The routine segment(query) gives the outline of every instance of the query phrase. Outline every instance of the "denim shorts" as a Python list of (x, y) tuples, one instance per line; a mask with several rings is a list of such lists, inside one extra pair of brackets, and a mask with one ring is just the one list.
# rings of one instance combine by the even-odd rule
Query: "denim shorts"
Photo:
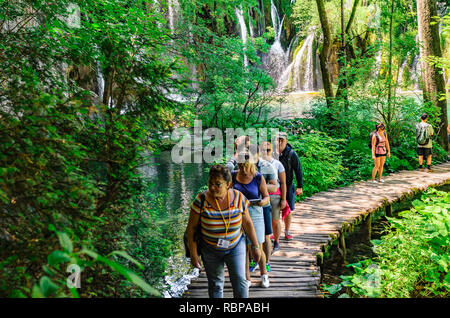
[[(259, 244), (264, 243), (265, 239), (265, 232), (264, 215), (262, 207), (258, 206), (250, 206), (249, 209), (249, 214), (251, 218), (256, 234), (258, 242)], [(249, 244), (251, 243), (249, 239), (247, 237), (247, 243)]]
[(270, 205), (269, 206), (263, 207), (263, 211), (265, 230), (265, 235), (269, 235), (273, 233), (272, 227), (271, 216), (271, 211), (272, 209)]

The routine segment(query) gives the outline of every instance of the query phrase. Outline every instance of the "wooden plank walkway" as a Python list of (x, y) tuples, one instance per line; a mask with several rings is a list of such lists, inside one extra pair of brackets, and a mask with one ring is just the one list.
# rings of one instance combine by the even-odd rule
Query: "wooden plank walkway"
[[(291, 229), (291, 233), (294, 237), (292, 241), (280, 240), (280, 249), (271, 256), (270, 288), (263, 288), (259, 286), (260, 276), (258, 269), (252, 275), (253, 286), (249, 290), (249, 298), (308, 297), (323, 297), (319, 289), (323, 253), (328, 245), (332, 244), (334, 240), (339, 240), (342, 248), (345, 243), (342, 234), (353, 230), (353, 226), (365, 222), (369, 227), (372, 213), (381, 208), (385, 208), (388, 214), (392, 204), (426, 189), (431, 186), (438, 186), (450, 182), (450, 162), (433, 166), (434, 172), (430, 173), (416, 171), (403, 171), (384, 177), (384, 184), (363, 181), (357, 182), (349, 186), (318, 193), (296, 204)], [(183, 297), (194, 298), (208, 298), (206, 274), (202, 271), (198, 277), (192, 281)], [(224, 291), (224, 298), (232, 297), (231, 284), (227, 276)]]

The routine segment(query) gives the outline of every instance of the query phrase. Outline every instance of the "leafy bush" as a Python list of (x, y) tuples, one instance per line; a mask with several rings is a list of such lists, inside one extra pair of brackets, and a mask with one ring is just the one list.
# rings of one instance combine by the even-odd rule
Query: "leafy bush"
[[(69, 261), (84, 266), (82, 277), (87, 277), (79, 297), (133, 295), (133, 288), (145, 286), (138, 277), (123, 266), (140, 267), (122, 252), (131, 242), (124, 242), (121, 232), (137, 204), (137, 198), (143, 191), (138, 170), (139, 165), (143, 163), (142, 152), (154, 144), (149, 136), (160, 127), (167, 127), (167, 120), (164, 116), (174, 108), (174, 103), (165, 97), (167, 91), (176, 89), (181, 83), (171, 75), (177, 68), (173, 58), (167, 55), (165, 44), (168, 39), (168, 31), (158, 26), (164, 22), (164, 16), (140, 1), (67, 1), (63, 0), (44, 4), (38, 1), (1, 2), (0, 7), (5, 13), (0, 34), (0, 80), (2, 87), (0, 94), (0, 230), (1, 287), (0, 296), (48, 296), (71, 295), (67, 290), (58, 290), (56, 278), (68, 277), (64, 269)], [(168, 244), (155, 224), (149, 246), (155, 249), (155, 255), (166, 257)], [(78, 6), (81, 12), (79, 26), (73, 27), (66, 22), (68, 3)], [(70, 239), (74, 250), (61, 252), (56, 232)], [(161, 266), (151, 258), (156, 281)], [(145, 287), (142, 292), (147, 295), (154, 290)], [(154, 224), (153, 220), (144, 219), (144, 225)], [(50, 268), (55, 261), (56, 273)]]
[(336, 186), (341, 175), (345, 169), (342, 165), (342, 157), (341, 153), (337, 148), (336, 140), (328, 136), (324, 133), (319, 132), (314, 134), (307, 134), (293, 137), (288, 140), (291, 144), (301, 160), (304, 184), (303, 191), (305, 196), (310, 196), (315, 193), (327, 190), (328, 188)]
[(448, 297), (450, 293), (450, 259), (449, 255), (450, 239), (450, 193), (430, 189), (418, 200), (413, 201), (413, 209), (399, 213), (399, 219), (389, 218), (391, 226), (389, 233), (378, 240), (372, 240), (377, 257), (373, 260), (366, 260), (350, 265), (355, 270), (355, 274), (351, 276), (341, 276), (342, 283), (324, 287), (330, 294), (345, 291), (340, 297), (350, 296), (355, 297)]
[(184, 215), (176, 213), (170, 214), (166, 211), (165, 204), (166, 196), (161, 194), (155, 195), (149, 192), (149, 187), (147, 183), (142, 193), (135, 197), (132, 203), (133, 211), (127, 218), (126, 225), (121, 233), (121, 241), (125, 250), (142, 265), (142, 268), (136, 268), (131, 261), (126, 265), (135, 269), (148, 282), (162, 291), (162, 285), (163, 279), (168, 270), (167, 259), (177, 253), (177, 247), (182, 245), (181, 241), (184, 230), (185, 223), (182, 219)]

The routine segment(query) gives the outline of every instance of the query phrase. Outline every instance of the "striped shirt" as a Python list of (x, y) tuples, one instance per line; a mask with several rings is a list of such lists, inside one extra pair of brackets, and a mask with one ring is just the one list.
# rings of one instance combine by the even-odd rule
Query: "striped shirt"
[[(234, 248), (237, 244), (242, 235), (242, 213), (248, 213), (249, 202), (242, 193), (234, 189), (234, 198), (230, 204), (230, 209), (227, 208), (221, 211), (217, 211), (216, 206), (211, 206), (209, 202), (205, 200), (200, 219), (201, 227), (201, 236), (203, 241), (212, 246), (218, 250), (228, 250)], [(201, 198), (199, 193), (190, 207), (195, 213), (200, 214)], [(230, 244), (228, 248), (217, 247), (217, 243), (219, 239), (225, 239), (230, 241)], [(225, 224), (229, 223), (228, 232), (227, 233)]]

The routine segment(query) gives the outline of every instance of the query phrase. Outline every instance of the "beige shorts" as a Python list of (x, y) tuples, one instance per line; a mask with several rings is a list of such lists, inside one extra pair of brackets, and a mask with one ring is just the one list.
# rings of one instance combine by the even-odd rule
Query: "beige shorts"
[(280, 206), (281, 200), (281, 196), (279, 195), (270, 195), (270, 199), (271, 209), (272, 220), (280, 220), (281, 216), (281, 210)]

